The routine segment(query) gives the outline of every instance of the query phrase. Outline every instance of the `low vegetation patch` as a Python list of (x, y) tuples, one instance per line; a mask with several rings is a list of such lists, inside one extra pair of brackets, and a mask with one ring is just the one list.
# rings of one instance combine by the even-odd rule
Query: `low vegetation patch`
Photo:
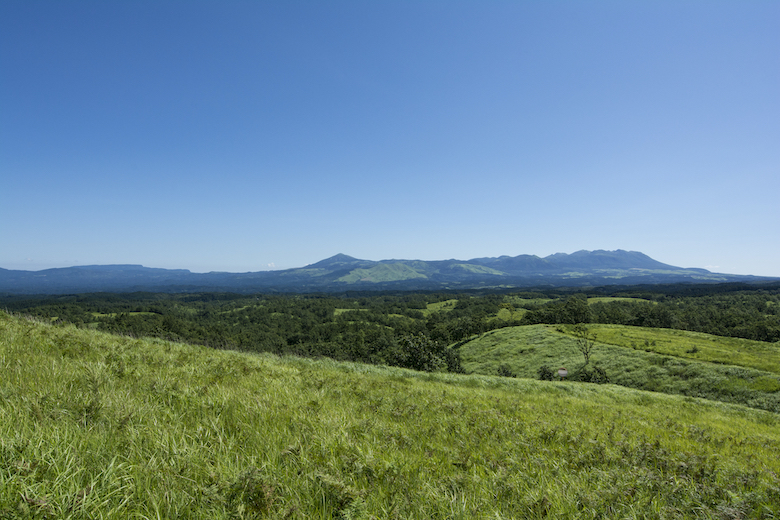
[(651, 303), (655, 303), (650, 300), (641, 298), (619, 297), (590, 297), (586, 300), (589, 305), (598, 304), (617, 302), (636, 303), (640, 302)]
[(424, 314), (429, 315), (434, 312), (444, 312), (453, 310), (458, 302), (458, 299), (447, 299), (447, 300), (430, 303), (426, 304), (426, 309), (424, 310)]

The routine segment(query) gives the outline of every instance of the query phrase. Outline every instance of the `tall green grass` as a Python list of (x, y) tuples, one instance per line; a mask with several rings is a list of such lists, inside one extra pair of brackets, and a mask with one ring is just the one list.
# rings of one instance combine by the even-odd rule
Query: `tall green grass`
[(641, 392), (620, 387), (545, 382), (475, 375), (431, 374), (372, 366), (219, 351), (156, 340), (142, 340), (38, 323), (0, 313), (0, 518), (134, 518), (138, 519), (319, 518), (324, 519), (427, 518), (776, 518), (780, 513), (780, 417), (776, 414), (714, 402)]

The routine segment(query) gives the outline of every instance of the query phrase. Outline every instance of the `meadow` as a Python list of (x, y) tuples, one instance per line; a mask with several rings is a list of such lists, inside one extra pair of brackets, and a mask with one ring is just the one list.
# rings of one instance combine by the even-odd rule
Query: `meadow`
[(688, 331), (642, 327), (590, 324), (588, 329), (603, 343), (683, 358), (715, 363), (747, 367), (780, 374), (780, 349), (778, 344), (712, 335)]
[[(780, 417), (777, 413), (689, 397), (648, 392), (617, 386), (463, 374), (417, 372), (400, 368), (213, 349), (157, 339), (141, 339), (32, 320), (0, 312), (0, 518), (141, 519), (316, 518), (320, 519), (721, 518), (778, 518), (780, 511)], [(528, 334), (547, 334), (545, 327), (536, 327)]]
[[(745, 405), (780, 413), (780, 345), (678, 330), (609, 325), (588, 324), (588, 329), (596, 338), (589, 366), (603, 369), (611, 383), (644, 390), (711, 399)], [(541, 366), (557, 371), (561, 366), (574, 374), (585, 365), (584, 357), (578, 348), (572, 325), (530, 325), (498, 329), (474, 337), (459, 348), (463, 368), (467, 373), (499, 374), (503, 371), (522, 378), (538, 378)]]

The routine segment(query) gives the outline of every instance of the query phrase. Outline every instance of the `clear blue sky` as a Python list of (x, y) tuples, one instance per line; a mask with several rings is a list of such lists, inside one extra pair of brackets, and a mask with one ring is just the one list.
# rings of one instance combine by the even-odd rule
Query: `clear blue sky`
[(728, 273), (780, 276), (780, 1), (330, 1), (89, 1), (3, 0), (0, 4), (0, 268), (34, 270), (75, 265), (129, 263), (155, 267), (242, 272), (299, 267), (341, 252), (364, 259), (439, 259), (617, 249), (641, 251), (662, 262)]

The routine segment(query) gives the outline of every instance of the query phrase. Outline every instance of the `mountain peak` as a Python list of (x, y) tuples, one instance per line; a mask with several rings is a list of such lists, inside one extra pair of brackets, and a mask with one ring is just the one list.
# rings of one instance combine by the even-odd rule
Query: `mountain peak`
[(680, 268), (659, 262), (641, 252), (618, 249), (613, 251), (603, 250), (580, 250), (570, 254), (562, 253), (556, 253), (548, 256), (543, 259), (560, 268), (567, 268), (616, 269), (669, 269), (673, 270)]
[(362, 260), (358, 259), (342, 253), (338, 253), (338, 254), (313, 264), (309, 265), (305, 267), (318, 267), (318, 268), (334, 266), (334, 265), (350, 263), (358, 262), (362, 262)]

